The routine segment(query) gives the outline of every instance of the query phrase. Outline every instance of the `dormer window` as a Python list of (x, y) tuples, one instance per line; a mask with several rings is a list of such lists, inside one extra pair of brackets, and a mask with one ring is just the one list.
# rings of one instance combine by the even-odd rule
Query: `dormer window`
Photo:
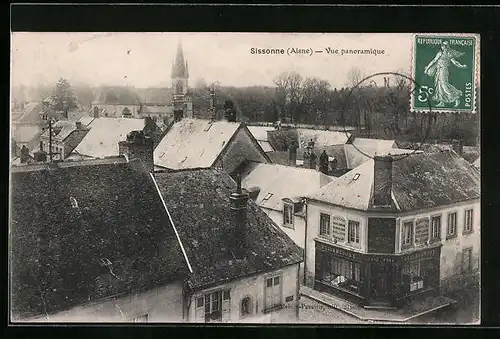
[(72, 208), (79, 208), (78, 202), (77, 201), (74, 197), (70, 197), (70, 201)]
[(361, 176), (360, 175), (359, 173), (356, 173), (353, 178), (354, 181), (359, 180), (357, 179)]
[(268, 200), (272, 197), (273, 193), (268, 193), (263, 199), (263, 201), (267, 201)]

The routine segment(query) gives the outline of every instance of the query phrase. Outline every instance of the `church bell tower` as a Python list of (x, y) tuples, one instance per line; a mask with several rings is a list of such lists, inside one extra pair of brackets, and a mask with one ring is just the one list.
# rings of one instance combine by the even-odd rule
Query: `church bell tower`
[(182, 47), (181, 43), (179, 42), (175, 59), (172, 66), (171, 76), (172, 82), (172, 93), (173, 97), (172, 100), (174, 108), (174, 118), (176, 121), (184, 117), (193, 118), (192, 105), (188, 91), (188, 81), (189, 77), (188, 64), (184, 59)]

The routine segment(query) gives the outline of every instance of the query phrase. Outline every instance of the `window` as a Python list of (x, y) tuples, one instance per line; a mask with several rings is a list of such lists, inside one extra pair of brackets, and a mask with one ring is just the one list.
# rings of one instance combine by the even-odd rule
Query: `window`
[(471, 209), (467, 209), (469, 210), (465, 210), (464, 221), (464, 233), (468, 233), (472, 232), (473, 218), (473, 210)]
[(431, 218), (431, 239), (434, 240), (440, 240), (441, 236), (441, 216), (435, 216)]
[(422, 276), (422, 261), (413, 261), (407, 264), (403, 268), (403, 274), (409, 284), (409, 291), (412, 292), (421, 289), (423, 289), (424, 285), (424, 279)]
[(331, 234), (330, 223), (330, 215), (326, 214), (320, 213), (320, 236), (327, 237), (329, 238)]
[(268, 193), (263, 199), (263, 201), (269, 200), (272, 196), (273, 194), (272, 193)]
[(354, 181), (358, 180), (360, 176), (360, 174), (358, 173), (356, 173), (353, 178)]
[(221, 299), (222, 295), (221, 290), (213, 293), (207, 294), (206, 293), (204, 302), (205, 310), (205, 322), (218, 321), (222, 320), (222, 301)]
[(457, 220), (457, 213), (455, 212), (448, 214), (447, 231), (447, 238), (455, 237), (456, 236)]
[(404, 222), (403, 225), (402, 244), (403, 246), (407, 247), (412, 245), (413, 243), (414, 224), (412, 220), (408, 222)]
[(221, 290), (210, 293), (197, 297), (195, 306), (196, 312), (196, 319), (207, 322), (219, 322), (223, 321), (227, 317), (230, 312), (230, 289), (226, 290)]
[(359, 244), (360, 241), (359, 234), (360, 231), (359, 222), (358, 222), (350, 220), (348, 222), (348, 241), (351, 243)]
[(147, 323), (148, 321), (148, 314), (147, 314), (140, 316), (132, 319), (132, 322), (137, 323)]
[(252, 311), (252, 307), (251, 298), (249, 297), (244, 297), (241, 302), (240, 311), (241, 316), (244, 316), (251, 315)]
[(292, 226), (293, 228), (293, 204), (284, 203), (283, 216), (283, 220), (284, 225), (289, 227)]
[(281, 281), (280, 276), (276, 276), (271, 278), (266, 279), (265, 288), (265, 309), (268, 310), (281, 306), (282, 301), (281, 294)]
[(317, 270), (317, 279), (325, 284), (347, 290), (355, 293), (359, 293), (363, 283), (363, 277), (360, 263), (338, 258), (325, 253), (318, 253), (320, 265)]
[(468, 248), (467, 248), (462, 251), (462, 273), (468, 273), (472, 272), (472, 247)]

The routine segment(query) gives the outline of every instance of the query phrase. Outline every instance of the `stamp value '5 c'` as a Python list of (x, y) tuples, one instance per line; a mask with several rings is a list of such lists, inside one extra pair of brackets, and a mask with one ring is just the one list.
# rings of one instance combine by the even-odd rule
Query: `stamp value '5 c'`
[(476, 106), (477, 90), (479, 78), (477, 73), (478, 67), (478, 36), (471, 34), (415, 34), (413, 41), (413, 53), (412, 76), (415, 81), (415, 87), (412, 93), (412, 110), (423, 112), (431, 109), (435, 112), (459, 112), (476, 113)]

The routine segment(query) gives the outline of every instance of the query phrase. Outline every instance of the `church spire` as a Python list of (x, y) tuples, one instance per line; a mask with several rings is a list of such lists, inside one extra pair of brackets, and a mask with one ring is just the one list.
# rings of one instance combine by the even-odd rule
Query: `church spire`
[(177, 51), (174, 65), (172, 71), (172, 75), (171, 73), (172, 78), (177, 77), (184, 77), (187, 73), (186, 65), (187, 67), (187, 65), (184, 60), (183, 52), (181, 43), (179, 42), (177, 47)]

